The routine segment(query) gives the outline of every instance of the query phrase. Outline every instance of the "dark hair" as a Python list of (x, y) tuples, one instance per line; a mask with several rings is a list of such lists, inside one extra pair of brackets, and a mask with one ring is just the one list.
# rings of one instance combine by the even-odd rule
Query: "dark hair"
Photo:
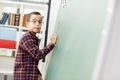
[(41, 15), (41, 13), (39, 12), (33, 12), (29, 13), (26, 20), (27, 20), (28, 23), (31, 17), (31, 15)]

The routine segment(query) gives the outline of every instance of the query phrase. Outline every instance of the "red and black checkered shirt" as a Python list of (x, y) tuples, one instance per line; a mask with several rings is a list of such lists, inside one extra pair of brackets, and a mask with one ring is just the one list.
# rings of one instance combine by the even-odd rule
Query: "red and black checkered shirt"
[(15, 61), (14, 70), (14, 80), (38, 80), (38, 74), (41, 74), (38, 68), (38, 64), (39, 60), (43, 58), (54, 48), (54, 44), (50, 43), (45, 47), (43, 49), (39, 49), (39, 40), (35, 35), (35, 34), (29, 31), (25, 33), (21, 39), (19, 43), (17, 52)]

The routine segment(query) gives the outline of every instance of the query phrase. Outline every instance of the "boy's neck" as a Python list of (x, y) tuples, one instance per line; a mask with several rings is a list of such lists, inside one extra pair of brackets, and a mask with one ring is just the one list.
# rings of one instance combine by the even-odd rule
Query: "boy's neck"
[(36, 33), (32, 31), (28, 31), (31, 33), (35, 35), (36, 35)]

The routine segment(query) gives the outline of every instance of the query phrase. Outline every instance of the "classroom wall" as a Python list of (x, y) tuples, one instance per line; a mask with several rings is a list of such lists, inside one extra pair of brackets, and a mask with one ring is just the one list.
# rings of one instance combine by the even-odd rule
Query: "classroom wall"
[(94, 75), (94, 79), (92, 80), (120, 80), (120, 75), (119, 77), (120, 71), (120, 62), (119, 64), (120, 58), (120, 35), (119, 37), (120, 31), (120, 0), (110, 0), (110, 5), (108, 9), (108, 15), (109, 15), (107, 20), (106, 23), (106, 28), (104, 30), (103, 40), (104, 39), (102, 42), (100, 50), (102, 50), (99, 53), (98, 58), (96, 62), (97, 63)]
[[(100, 43), (101, 35), (104, 26), (105, 16), (106, 16), (107, 0), (66, 0), (67, 2), (66, 4), (64, 1), (64, 5), (60, 8), (58, 15), (56, 24), (55, 29), (55, 33), (57, 34), (58, 38), (57, 43), (52, 54), (51, 60), (49, 65), (48, 68), (46, 76), (46, 80), (91, 80), (92, 75), (95, 63), (96, 57)], [(63, 1), (65, 0), (61, 0)]]

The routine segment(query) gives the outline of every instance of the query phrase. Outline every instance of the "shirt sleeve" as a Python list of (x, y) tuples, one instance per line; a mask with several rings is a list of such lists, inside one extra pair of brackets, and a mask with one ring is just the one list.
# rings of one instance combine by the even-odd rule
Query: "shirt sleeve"
[(31, 57), (35, 57), (34, 58), (39, 60), (40, 59), (44, 58), (54, 47), (54, 44), (53, 43), (49, 43), (47, 46), (42, 49), (38, 49), (40, 48), (36, 45), (35, 44), (33, 40), (33, 38), (32, 40), (29, 36), (27, 39), (26, 37), (24, 41), (23, 39), (24, 43), (23, 41), (23, 46), (22, 46), (24, 49), (25, 50), (31, 55), (33, 56)]

